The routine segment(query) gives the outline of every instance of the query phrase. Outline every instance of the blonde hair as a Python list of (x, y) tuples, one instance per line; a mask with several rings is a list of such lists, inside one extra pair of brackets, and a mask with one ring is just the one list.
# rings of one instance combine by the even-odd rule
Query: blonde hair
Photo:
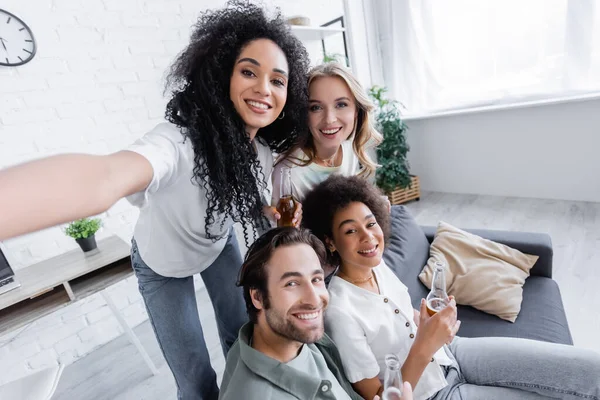
[[(374, 109), (374, 105), (362, 86), (349, 70), (337, 62), (329, 62), (313, 67), (310, 71), (308, 77), (308, 86), (310, 91), (310, 85), (314, 80), (324, 77), (337, 77), (342, 79), (346, 83), (354, 98), (358, 113), (357, 112), (355, 131), (351, 137), (353, 136), (353, 149), (357, 156), (362, 167), (358, 175), (363, 178), (368, 178), (374, 175), (378, 165), (369, 156), (367, 152), (370, 148), (376, 147), (383, 139), (382, 135), (375, 129), (372, 112)], [(291, 160), (294, 164), (307, 165), (313, 162), (316, 158), (316, 151), (312, 135), (308, 135), (305, 142), (302, 146), (307, 152), (308, 160)], [(295, 147), (281, 157), (278, 162), (289, 157), (299, 147)]]

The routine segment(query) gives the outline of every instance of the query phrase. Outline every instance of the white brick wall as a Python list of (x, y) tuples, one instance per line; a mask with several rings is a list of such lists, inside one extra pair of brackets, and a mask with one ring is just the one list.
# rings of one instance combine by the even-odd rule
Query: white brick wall
[[(225, 0), (3, 0), (2, 8), (14, 13), (31, 26), (38, 43), (38, 52), (33, 61), (18, 68), (0, 68), (0, 168), (53, 154), (68, 152), (81, 152), (104, 154), (122, 149), (162, 119), (166, 100), (162, 96), (164, 71), (180, 50), (187, 44), (190, 28), (201, 10), (222, 5)], [(101, 296), (96, 294), (36, 321), (15, 337), (18, 332), (11, 332), (0, 337), (0, 384), (57, 363), (70, 363), (123, 333)], [(59, 226), (4, 242), (16, 270), (78, 247), (75, 242), (64, 235)], [(110, 288), (109, 293), (132, 327), (148, 319), (138, 290), (136, 278), (132, 277)], [(115, 233), (129, 242), (138, 212), (123, 199), (101, 216), (105, 227), (98, 233), (99, 239)], [(341, 15), (341, 2), (326, 4), (319, 0), (303, 1), (301, 6), (295, 0), (272, 0), (264, 2), (269, 6), (278, 5), (290, 15), (302, 13), (310, 16), (316, 25)]]

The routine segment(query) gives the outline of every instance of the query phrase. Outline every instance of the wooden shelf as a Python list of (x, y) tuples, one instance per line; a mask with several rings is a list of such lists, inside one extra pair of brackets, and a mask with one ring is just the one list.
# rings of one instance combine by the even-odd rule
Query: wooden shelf
[(66, 291), (64, 286), (59, 286), (53, 290), (32, 299), (24, 300), (0, 311), (0, 334), (22, 327), (35, 320), (53, 312), (65, 306), (70, 303), (70, 299)]
[(75, 279), (69, 282), (75, 297), (75, 300), (79, 300), (108, 287), (131, 276), (133, 272), (129, 259), (125, 259), (123, 260), (112, 264)]
[(132, 275), (133, 273), (130, 260), (130, 246), (118, 237), (112, 236), (98, 241), (98, 249), (84, 254), (79, 248), (15, 272), (15, 277), (22, 286), (0, 295), (0, 335), (23, 326), (56, 310), (67, 305), (71, 302), (79, 300), (98, 292)]
[(299, 39), (307, 41), (316, 40), (323, 40), (323, 39), (333, 35), (342, 33), (346, 30), (344, 28), (332, 27), (318, 27), (308, 26), (290, 25), (292, 31)]

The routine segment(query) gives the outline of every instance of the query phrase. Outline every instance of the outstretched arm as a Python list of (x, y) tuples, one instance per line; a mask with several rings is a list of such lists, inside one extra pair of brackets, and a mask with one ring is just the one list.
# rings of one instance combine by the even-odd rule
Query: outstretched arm
[(128, 151), (123, 151), (103, 156), (77, 154), (60, 155), (26, 163), (0, 171), (0, 240), (16, 236), (103, 212), (121, 198), (145, 189), (152, 180), (153, 172), (151, 164), (141, 155)]

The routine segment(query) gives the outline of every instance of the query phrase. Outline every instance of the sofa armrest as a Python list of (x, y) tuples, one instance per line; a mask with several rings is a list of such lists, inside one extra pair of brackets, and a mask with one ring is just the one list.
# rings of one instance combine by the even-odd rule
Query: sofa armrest
[[(538, 260), (531, 270), (529, 275), (552, 278), (552, 273), (553, 251), (551, 239), (548, 234), (540, 233), (519, 232), (509, 231), (474, 229), (465, 229), (466, 231), (482, 237), (489, 240), (503, 244), (527, 254), (540, 256)], [(437, 228), (430, 226), (421, 226), (429, 242), (432, 242)]]

